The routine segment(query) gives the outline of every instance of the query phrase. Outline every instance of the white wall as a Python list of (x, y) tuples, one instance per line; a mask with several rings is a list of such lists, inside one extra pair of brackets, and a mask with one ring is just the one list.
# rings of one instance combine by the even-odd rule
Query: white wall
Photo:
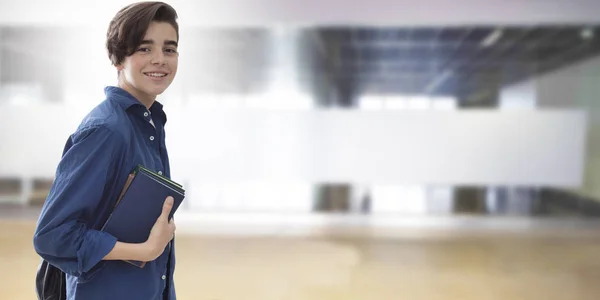
[(205, 180), (261, 180), (316, 182), (357, 182), (375, 184), (425, 185), (448, 184), (516, 184), (577, 186), (581, 179), (584, 153), (585, 115), (581, 112), (496, 112), (492, 111), (456, 112), (376, 112), (342, 111), (271, 112), (265, 111), (188, 111), (170, 119), (170, 141), (175, 164), (179, 165), (182, 176), (193, 176)]
[[(303, 1), (289, 0), (167, 0), (166, 2), (173, 4), (180, 14), (182, 24), (186, 26), (269, 26), (279, 24), (324, 25), (356, 24), (363, 25), (443, 25), (502, 24), (512, 25), (519, 24), (566, 24), (597, 23), (600, 19), (600, 1), (592, 0), (552, 0), (548, 1), (532, 0), (456, 0), (452, 1), (442, 0), (372, 0), (367, 3), (360, 1), (355, 2), (340, 0), (307, 0)], [(80, 24), (105, 27), (111, 17), (123, 6), (132, 2), (124, 0), (107, 0), (103, 1), (85, 0), (25, 0), (21, 1), (0, 1), (0, 24)], [(71, 13), (75, 8), (78, 13)]]
[(537, 88), (535, 79), (529, 79), (524, 81), (504, 87), (500, 91), (498, 108), (503, 110), (522, 109), (527, 109), (531, 110), (535, 109), (537, 102)]
[(547, 74), (531, 80), (535, 86), (537, 95), (536, 99), (539, 109), (573, 108), (585, 110), (589, 116), (588, 132), (586, 136), (585, 178), (582, 189), (576, 190), (584, 195), (593, 197), (600, 200), (600, 56), (579, 63)]
[[(266, 111), (179, 109), (167, 107), (169, 115), (168, 138), (175, 179), (226, 183), (251, 181), (304, 183), (351, 182), (370, 184), (425, 185), (479, 184), (486, 185), (550, 185), (576, 187), (581, 183), (582, 175), (586, 118), (582, 111), (453, 111), (441, 112), (431, 111), (409, 112), (311, 111)], [(60, 106), (39, 105), (28, 107), (5, 106), (0, 107), (0, 140), (5, 141), (0, 147), (0, 157), (7, 158), (0, 163), (0, 176), (35, 176), (52, 177), (66, 138), (84, 112)]]
[(596, 56), (595, 58), (589, 59), (568, 67), (546, 74), (535, 79), (535, 83), (537, 88), (538, 102), (540, 108), (564, 108), (579, 107), (587, 109), (597, 109), (600, 96), (600, 56)]

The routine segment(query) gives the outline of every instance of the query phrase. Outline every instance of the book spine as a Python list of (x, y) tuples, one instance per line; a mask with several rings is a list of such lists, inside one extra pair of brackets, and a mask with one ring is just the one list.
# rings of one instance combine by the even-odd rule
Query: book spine
[(135, 176), (134, 174), (130, 174), (128, 177), (126, 182), (114, 206), (115, 208), (121, 200), (128, 188), (133, 180)]

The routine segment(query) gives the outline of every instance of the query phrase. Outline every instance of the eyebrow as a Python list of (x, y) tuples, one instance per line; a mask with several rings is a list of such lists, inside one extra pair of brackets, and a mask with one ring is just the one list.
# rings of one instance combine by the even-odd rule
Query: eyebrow
[[(171, 40), (168, 40), (164, 42), (164, 45), (171, 45), (177, 47), (178, 45), (179, 44), (175, 41)], [(154, 44), (154, 41), (152, 40), (142, 40), (140, 44), (140, 45), (147, 44)]]

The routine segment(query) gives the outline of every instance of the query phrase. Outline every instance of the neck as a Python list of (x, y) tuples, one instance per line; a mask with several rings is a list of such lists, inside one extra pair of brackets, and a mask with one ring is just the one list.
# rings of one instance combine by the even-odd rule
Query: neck
[(118, 85), (118, 86), (132, 95), (142, 104), (148, 109), (152, 106), (155, 101), (155, 97), (152, 96), (140, 91), (132, 86), (130, 84), (123, 80), (119, 80)]

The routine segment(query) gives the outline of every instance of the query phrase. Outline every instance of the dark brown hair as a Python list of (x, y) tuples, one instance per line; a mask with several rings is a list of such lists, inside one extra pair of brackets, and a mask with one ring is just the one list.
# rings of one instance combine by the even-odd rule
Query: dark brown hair
[(106, 46), (110, 60), (114, 66), (121, 64), (126, 57), (132, 55), (141, 43), (148, 28), (151, 22), (155, 21), (160, 22), (166, 22), (170, 24), (174, 27), (177, 34), (177, 39), (179, 39), (179, 29), (177, 21), (178, 16), (173, 7), (163, 2), (138, 2), (127, 6), (123, 8), (118, 12), (110, 23), (107, 33)]

